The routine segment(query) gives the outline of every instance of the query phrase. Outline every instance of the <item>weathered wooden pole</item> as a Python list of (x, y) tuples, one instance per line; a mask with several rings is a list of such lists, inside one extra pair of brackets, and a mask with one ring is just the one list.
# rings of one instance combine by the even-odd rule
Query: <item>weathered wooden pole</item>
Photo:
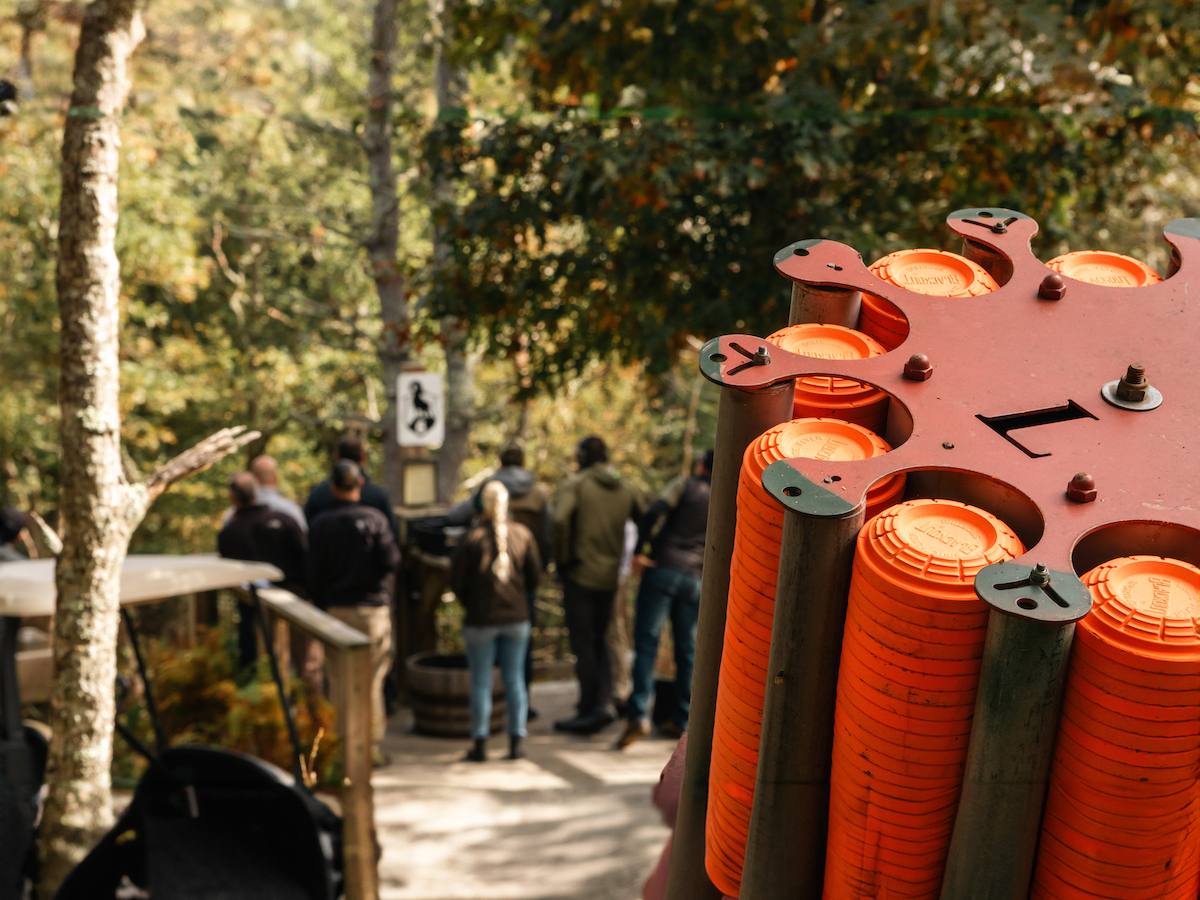
[[(735, 536), (737, 487), (745, 448), (765, 431), (791, 417), (795, 381), (788, 381), (759, 390), (746, 391), (723, 385), (719, 402), (714, 461), (688, 731), (688, 748), (668, 874), (667, 900), (708, 900), (722, 896), (709, 879), (705, 867), (705, 831), (715, 708), (724, 638), (730, 567)], [(702, 350), (702, 370), (709, 349)]]
[[(841, 287), (806, 283), (793, 281), (788, 325), (816, 323), (837, 325), (857, 330), (861, 310), (862, 292)], [(777, 253), (775, 259), (777, 265), (781, 256), (806, 256), (809, 247), (818, 244), (820, 240), (806, 240), (790, 245)]]
[(865, 500), (854, 505), (802, 476), (785, 460), (769, 466), (763, 476), (764, 488), (788, 507), (784, 521), (755, 790), (740, 896), (743, 900), (819, 900), (822, 889), (828, 812), (837, 679), (856, 537), (865, 520)]
[(962, 791), (953, 831), (940, 900), (1024, 900), (1028, 897), (1075, 623), (1091, 609), (1091, 595), (1074, 573), (1052, 572), (1039, 565), (1034, 569), (1009, 562), (986, 567), (976, 578), (976, 591), (991, 607)]

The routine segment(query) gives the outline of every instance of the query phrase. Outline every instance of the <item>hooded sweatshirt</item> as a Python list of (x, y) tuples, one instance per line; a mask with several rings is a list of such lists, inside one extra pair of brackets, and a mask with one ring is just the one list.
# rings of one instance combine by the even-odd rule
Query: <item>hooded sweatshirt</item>
[(459, 542), (453, 554), (450, 570), (450, 587), (465, 609), (465, 626), (503, 625), (529, 621), (528, 593), (537, 583), (543, 568), (532, 534), (518, 522), (510, 520), (508, 526), (508, 548), (511, 564), (508, 582), (501, 582), (492, 570), (497, 551), (493, 524), (487, 521), (479, 523)]
[[(516, 521), (528, 528), (537, 541), (538, 549), (543, 566), (549, 563), (550, 554), (552, 515), (550, 505), (550, 491), (546, 486), (537, 482), (532, 472), (520, 466), (513, 465), (500, 467), (487, 481), (500, 481), (509, 492), (508, 514), (511, 520)], [(447, 515), (446, 526), (468, 526), (481, 508), (479, 499), (486, 480), (472, 495), (452, 508)]]
[(616, 469), (604, 462), (583, 469), (563, 483), (557, 494), (554, 507), (554, 555), (560, 576), (582, 587), (597, 590), (615, 590), (618, 585), (620, 564), (624, 549), (625, 521), (640, 516), (639, 503), (632, 489), (623, 483)]

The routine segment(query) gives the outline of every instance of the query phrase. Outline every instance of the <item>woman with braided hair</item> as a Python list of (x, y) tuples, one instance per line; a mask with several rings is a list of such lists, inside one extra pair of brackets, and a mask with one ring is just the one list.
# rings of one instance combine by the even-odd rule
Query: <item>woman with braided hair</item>
[(482, 488), (480, 522), (461, 539), (451, 561), (450, 586), (466, 610), (464, 635), (471, 678), (470, 716), (473, 745), (465, 757), (467, 761), (485, 762), (490, 722), (493, 668), (498, 663), (507, 698), (510, 745), (509, 760), (523, 757), (522, 742), (527, 730), (528, 698), (524, 674), (524, 659), (531, 629), (526, 592), (539, 581), (542, 567), (536, 540), (525, 526), (508, 518), (508, 491), (500, 481), (490, 481)]

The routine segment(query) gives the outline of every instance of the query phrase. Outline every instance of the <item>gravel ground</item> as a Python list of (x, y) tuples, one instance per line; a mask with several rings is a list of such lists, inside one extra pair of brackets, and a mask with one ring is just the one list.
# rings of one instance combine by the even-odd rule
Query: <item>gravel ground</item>
[(534, 684), (531, 703), (542, 715), (530, 725), (526, 760), (506, 761), (507, 737), (493, 736), (490, 748), (492, 759), (483, 764), (461, 762), (468, 740), (429, 738), (411, 733), (411, 714), (406, 710), (391, 720), (385, 746), (393, 761), (374, 774), (377, 825), (383, 849), (381, 864), (381, 900), (637, 900), (669, 834), (649, 796), (676, 743), (652, 736), (619, 753), (610, 749), (620, 729), (619, 722), (590, 739), (554, 733), (552, 721), (572, 715), (577, 695), (574, 681)]

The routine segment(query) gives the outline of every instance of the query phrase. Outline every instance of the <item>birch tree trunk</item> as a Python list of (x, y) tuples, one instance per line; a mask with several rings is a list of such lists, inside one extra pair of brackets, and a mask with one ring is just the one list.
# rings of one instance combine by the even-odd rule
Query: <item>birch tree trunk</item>
[(367, 112), (363, 141), (368, 164), (368, 178), (372, 201), (371, 231), (365, 243), (380, 304), (382, 331), (378, 348), (387, 403), (382, 423), (383, 449), (383, 484), (393, 504), (397, 504), (401, 497), (399, 447), (397, 441), (398, 400), (395, 386), (403, 363), (407, 361), (409, 342), (409, 311), (405, 293), (405, 284), (397, 262), (399, 235), (399, 205), (392, 153), (393, 68), (397, 42), (397, 0), (376, 0), (371, 31)]
[(61, 552), (56, 569), (57, 607), (54, 644), (55, 677), (50, 704), (51, 741), (46, 780), (49, 788), (42, 826), (42, 871), (38, 894), (47, 898), (111, 825), (111, 768), (120, 573), (131, 535), (155, 497), (177, 479), (211, 464), (254, 435), (239, 435), (240, 429), (226, 429), (176, 459), (142, 483), (126, 482), (120, 448), (118, 341), (120, 278), (114, 243), (118, 216), (117, 189), (120, 115), (129, 91), (128, 61), (145, 34), (137, 0), (95, 0), (85, 10), (75, 62), (74, 87), (64, 130), (57, 283), (61, 330)]

